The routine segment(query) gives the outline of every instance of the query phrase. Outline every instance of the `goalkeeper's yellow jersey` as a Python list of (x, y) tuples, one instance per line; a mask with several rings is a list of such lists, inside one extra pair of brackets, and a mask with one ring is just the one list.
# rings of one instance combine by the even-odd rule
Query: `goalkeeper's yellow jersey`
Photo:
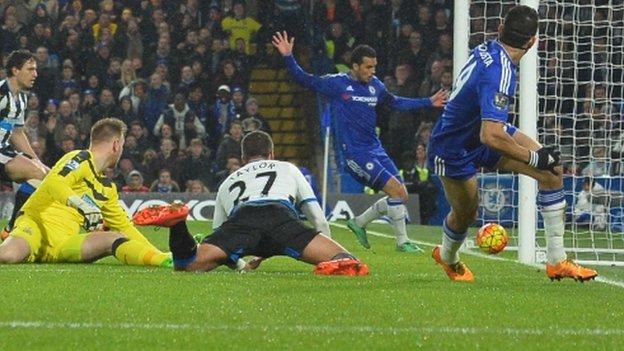
[(116, 185), (112, 181), (96, 171), (93, 162), (92, 153), (88, 150), (76, 150), (68, 153), (57, 162), (34, 193), (27, 201), (22, 208), (23, 213), (43, 224), (52, 224), (56, 227), (62, 226), (72, 232), (78, 233), (84, 221), (84, 217), (74, 208), (68, 205), (68, 198), (75, 195), (90, 203), (94, 204), (101, 209), (105, 224), (109, 229), (121, 232), (129, 238), (138, 239), (146, 241), (142, 234), (136, 229), (119, 203)]

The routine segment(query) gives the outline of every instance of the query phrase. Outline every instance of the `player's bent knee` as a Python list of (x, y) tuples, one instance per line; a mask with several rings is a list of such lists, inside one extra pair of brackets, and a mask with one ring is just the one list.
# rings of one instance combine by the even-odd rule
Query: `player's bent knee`
[(22, 253), (6, 250), (0, 250), (0, 264), (15, 264), (24, 262), (26, 260), (27, 256)]
[(555, 168), (556, 175), (549, 171), (545, 171), (541, 172), (540, 177), (538, 181), (540, 188), (551, 189), (557, 189), (563, 187), (563, 168), (559, 166)]

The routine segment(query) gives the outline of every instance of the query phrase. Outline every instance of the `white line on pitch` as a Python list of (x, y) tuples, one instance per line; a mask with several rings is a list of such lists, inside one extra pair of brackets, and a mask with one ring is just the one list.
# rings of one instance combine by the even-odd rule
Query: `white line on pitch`
[(366, 326), (359, 326), (301, 325), (258, 325), (246, 323), (239, 325), (212, 325), (167, 323), (159, 324), (135, 323), (109, 323), (26, 321), (0, 321), (0, 328), (23, 329), (97, 329), (150, 330), (168, 330), (223, 331), (229, 332), (234, 331), (261, 331), (311, 333), (332, 333), (341, 334), (346, 332), (357, 333), (368, 333), (391, 334), (404, 333), (466, 335), (480, 335), (484, 334), (507, 335), (583, 336), (601, 336), (624, 335), (624, 329), (606, 328), (582, 328), (578, 329), (550, 328), (541, 329), (537, 328), (491, 327), (451, 327), (439, 326), (386, 327)]
[[(490, 260), (497, 260), (516, 263), (521, 264), (521, 263), (515, 260), (502, 257), (483, 254), (483, 253), (471, 250), (463, 250), (462, 253)], [(622, 281), (612, 279), (599, 276), (595, 280), (599, 282), (618, 287), (624, 288), (624, 282)], [(395, 237), (390, 235), (375, 231), (371, 230), (367, 230), (367, 233), (374, 236), (390, 239), (395, 239)], [(419, 245), (434, 247), (438, 245), (433, 243), (418, 240), (410, 239), (411, 241)], [(331, 222), (330, 221), (330, 225), (338, 227), (349, 230), (347, 226), (339, 223)], [(545, 266), (538, 264), (528, 264), (527, 266), (538, 268), (543, 270)]]

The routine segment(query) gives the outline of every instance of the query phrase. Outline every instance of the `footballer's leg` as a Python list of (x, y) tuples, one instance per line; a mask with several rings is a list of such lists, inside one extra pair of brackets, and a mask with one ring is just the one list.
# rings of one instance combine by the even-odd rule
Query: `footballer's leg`
[(443, 225), (442, 245), (433, 249), (432, 257), (441, 265), (451, 280), (456, 281), (465, 281), (470, 282), (474, 280), (474, 276), (467, 266), (460, 261), (458, 252), (467, 236), (467, 229), (474, 221), (476, 216), (478, 205), (478, 192), (476, 178), (473, 176), (465, 180), (455, 179), (444, 176), (440, 176), (445, 190), (445, 196), (451, 207), (451, 210), (445, 219)]
[[(539, 191), (537, 199), (544, 222), (547, 242), (547, 274), (552, 279), (558, 279), (569, 277), (582, 281), (595, 278), (598, 274), (595, 270), (584, 268), (567, 259), (564, 247), (565, 213), (566, 204), (563, 191), (562, 167), (554, 168), (558, 174), (554, 174), (549, 171), (538, 170), (525, 163), (502, 157), (496, 167), (502, 170), (511, 171), (527, 175), (537, 180)], [(518, 130), (513, 137), (519, 144), (532, 150), (538, 150), (541, 145)]]
[(375, 157), (356, 158), (348, 160), (349, 171), (358, 178), (361, 182), (365, 183), (374, 188), (383, 190), (388, 196), (379, 200), (366, 210), (360, 215), (348, 221), (347, 226), (353, 231), (361, 245), (366, 248), (370, 248), (366, 233), (365, 228), (369, 223), (383, 215), (387, 214), (391, 221), (396, 239), (397, 246), (397, 250), (403, 252), (421, 252), (422, 250), (408, 240), (406, 229), (406, 225), (405, 220), (407, 216), (407, 211), (405, 204), (408, 198), (407, 190), (400, 179), (399, 171), (391, 160), (385, 155), (380, 154)]
[(14, 206), (12, 216), (0, 235), (4, 240), (12, 229), (15, 221), (23, 205), (37, 188), (48, 171), (46, 167), (22, 155), (18, 154), (4, 165), (5, 171), (8, 177), (15, 182), (22, 183), (16, 192)]
[(209, 271), (216, 268), (228, 259), (228, 256), (224, 250), (215, 245), (208, 243), (203, 243), (199, 245), (190, 233), (188, 229), (185, 221), (181, 221), (170, 227), (169, 245), (173, 256), (174, 269), (178, 271)]
[(21, 263), (26, 261), (29, 256), (31, 252), (30, 246), (27, 240), (21, 237), (13, 236), (9, 236), (0, 246), (0, 264), (8, 264)]
[(107, 231), (96, 231), (86, 234), (78, 234), (69, 236), (61, 245), (55, 258), (56, 262), (90, 263), (96, 261), (101, 258), (112, 255), (124, 264), (143, 266), (171, 266), (164, 263), (169, 259), (167, 254), (161, 252), (152, 246), (139, 241), (127, 238), (121, 232)]
[(339, 244), (330, 238), (324, 235), (319, 233), (305, 247), (299, 258), (301, 261), (315, 265), (314, 273), (321, 275), (339, 275), (360, 276), (367, 275), (369, 271), (367, 265), (360, 261)]
[(36, 221), (27, 215), (23, 215), (18, 218), (14, 229), (9, 236), (0, 246), (0, 263), (12, 263), (33, 262), (37, 259), (37, 255), (42, 245), (42, 234), (41, 229)]

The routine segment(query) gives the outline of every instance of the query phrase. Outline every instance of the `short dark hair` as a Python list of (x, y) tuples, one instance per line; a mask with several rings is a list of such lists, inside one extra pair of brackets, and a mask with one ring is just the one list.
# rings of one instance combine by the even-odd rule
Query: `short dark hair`
[(377, 57), (376, 51), (370, 46), (366, 45), (358, 45), (352, 52), (351, 60), (351, 64), (361, 64), (363, 61), (364, 57), (375, 58)]
[(253, 131), (244, 136), (241, 143), (242, 157), (247, 160), (253, 157), (268, 157), (273, 150), (273, 142), (269, 134), (265, 132), (261, 131)]
[(25, 63), (31, 60), (35, 60), (35, 57), (30, 51), (21, 49), (23, 50), (18, 50), (11, 52), (9, 56), (8, 56), (6, 68), (8, 78), (13, 76), (12, 68), (22, 69)]
[(124, 136), (127, 131), (127, 127), (125, 123), (121, 120), (116, 118), (105, 118), (95, 123), (91, 129), (91, 133), (90, 138), (92, 144), (96, 144), (105, 141), (107, 141), (114, 137), (120, 137)]
[(499, 39), (503, 43), (515, 48), (524, 49), (528, 41), (536, 34), (538, 27), (538, 15), (536, 10), (530, 7), (524, 5), (520, 5), (512, 8), (507, 14), (504, 21), (503, 30)]

